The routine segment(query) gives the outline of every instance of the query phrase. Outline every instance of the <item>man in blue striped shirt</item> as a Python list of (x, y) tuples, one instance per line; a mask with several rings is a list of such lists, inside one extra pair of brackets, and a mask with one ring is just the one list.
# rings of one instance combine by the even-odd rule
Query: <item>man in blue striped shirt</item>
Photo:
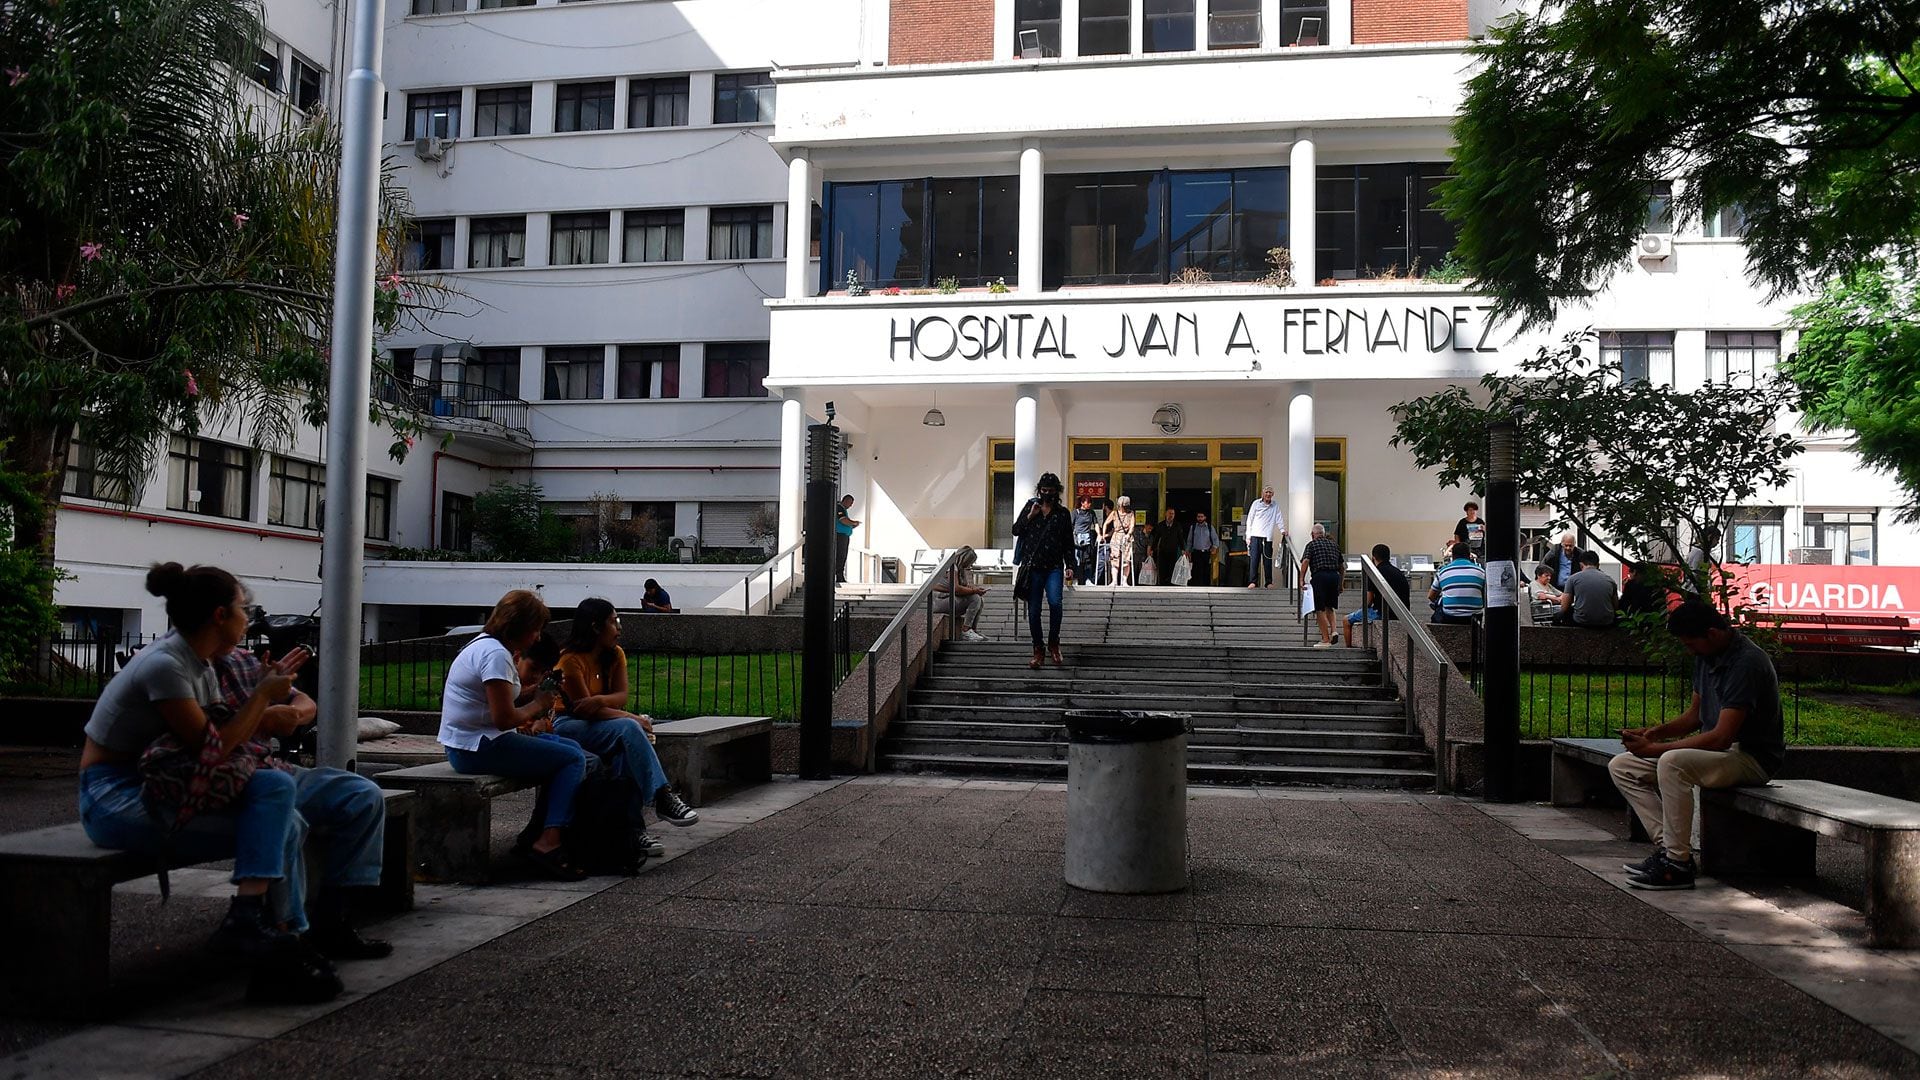
[(1428, 599), (1436, 604), (1431, 621), (1437, 624), (1470, 623), (1485, 607), (1486, 577), (1484, 569), (1472, 561), (1467, 543), (1455, 542), (1450, 549), (1451, 560), (1440, 568), (1435, 575)]

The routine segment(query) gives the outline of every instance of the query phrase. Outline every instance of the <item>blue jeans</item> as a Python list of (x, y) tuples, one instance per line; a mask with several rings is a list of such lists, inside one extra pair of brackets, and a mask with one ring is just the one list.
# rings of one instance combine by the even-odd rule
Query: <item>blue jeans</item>
[(1346, 618), (1346, 622), (1350, 627), (1362, 623), (1363, 613), (1368, 622), (1382, 622), (1380, 611), (1371, 609), (1362, 609), (1350, 613)]
[(576, 743), (554, 734), (526, 735), (513, 730), (488, 738), (475, 750), (446, 747), (447, 757), (454, 770), (463, 774), (489, 774), (539, 781), (545, 810), (544, 825), (548, 828), (560, 828), (571, 824), (573, 802), (586, 771), (585, 754)]
[(151, 817), (141, 796), (141, 780), (131, 766), (102, 763), (87, 768), (80, 774), (79, 801), (81, 820), (90, 841), (103, 848), (158, 853), (163, 839), (178, 861), (207, 862), (233, 858), (232, 881), (259, 880), (280, 883), (274, 896), (276, 916), (296, 932), (305, 932), (303, 847), (308, 825), (296, 809), (297, 781), (291, 774), (268, 769), (255, 772), (232, 805), (220, 811), (195, 815), (186, 825), (168, 835), (168, 826)]
[[(383, 862), (385, 805), (381, 789), (371, 780), (348, 771), (328, 768), (310, 769), (294, 765), (295, 809), (309, 831), (320, 838), (324, 847), (321, 880), (325, 886), (335, 888), (373, 887), (380, 883)], [(286, 879), (269, 886), (269, 898), (274, 910), (284, 910), (289, 904), (290, 883)]]
[(1272, 545), (1270, 539), (1262, 537), (1249, 537), (1247, 541), (1249, 558), (1249, 585), (1271, 584), (1273, 580), (1272, 553)]
[(1033, 647), (1037, 649), (1043, 647), (1039, 609), (1043, 597), (1050, 609), (1049, 635), (1044, 643), (1058, 645), (1062, 616), (1062, 597), (1064, 578), (1064, 571), (1058, 567), (1049, 571), (1030, 571), (1030, 591), (1027, 598), (1028, 619)]
[(638, 721), (627, 717), (588, 720), (563, 715), (554, 722), (555, 733), (577, 744), (585, 750), (601, 757), (617, 774), (632, 781), (636, 803), (631, 809), (631, 822), (637, 829), (645, 824), (644, 812), (659, 791), (670, 786), (656, 752)]

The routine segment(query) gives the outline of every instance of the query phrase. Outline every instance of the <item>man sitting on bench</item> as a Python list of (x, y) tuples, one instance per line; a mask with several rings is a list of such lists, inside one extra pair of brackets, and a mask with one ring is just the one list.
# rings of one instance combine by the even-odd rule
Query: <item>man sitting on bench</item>
[(1609, 762), (1610, 775), (1657, 846), (1647, 860), (1625, 866), (1633, 888), (1660, 890), (1693, 888), (1696, 872), (1691, 849), (1695, 789), (1765, 784), (1783, 763), (1784, 741), (1777, 675), (1765, 651), (1734, 630), (1726, 615), (1700, 600), (1688, 600), (1669, 616), (1668, 629), (1696, 659), (1691, 705), (1681, 716), (1653, 728), (1621, 730), (1626, 751)]

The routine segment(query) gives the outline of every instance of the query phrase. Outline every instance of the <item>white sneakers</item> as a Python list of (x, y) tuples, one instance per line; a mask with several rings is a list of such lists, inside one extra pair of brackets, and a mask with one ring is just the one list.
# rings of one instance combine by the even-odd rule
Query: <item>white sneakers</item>
[(962, 639), (971, 642), (985, 642), (989, 640), (987, 637), (972, 629), (968, 629), (963, 631), (961, 635)]

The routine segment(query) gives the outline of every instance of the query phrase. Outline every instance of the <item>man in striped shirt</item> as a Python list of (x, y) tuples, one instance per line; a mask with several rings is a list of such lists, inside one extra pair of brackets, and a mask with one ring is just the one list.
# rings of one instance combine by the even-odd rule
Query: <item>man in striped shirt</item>
[(1428, 598), (1436, 604), (1431, 621), (1437, 624), (1470, 623), (1485, 607), (1486, 577), (1484, 569), (1472, 561), (1467, 543), (1455, 542), (1450, 549), (1451, 560), (1437, 571)]

